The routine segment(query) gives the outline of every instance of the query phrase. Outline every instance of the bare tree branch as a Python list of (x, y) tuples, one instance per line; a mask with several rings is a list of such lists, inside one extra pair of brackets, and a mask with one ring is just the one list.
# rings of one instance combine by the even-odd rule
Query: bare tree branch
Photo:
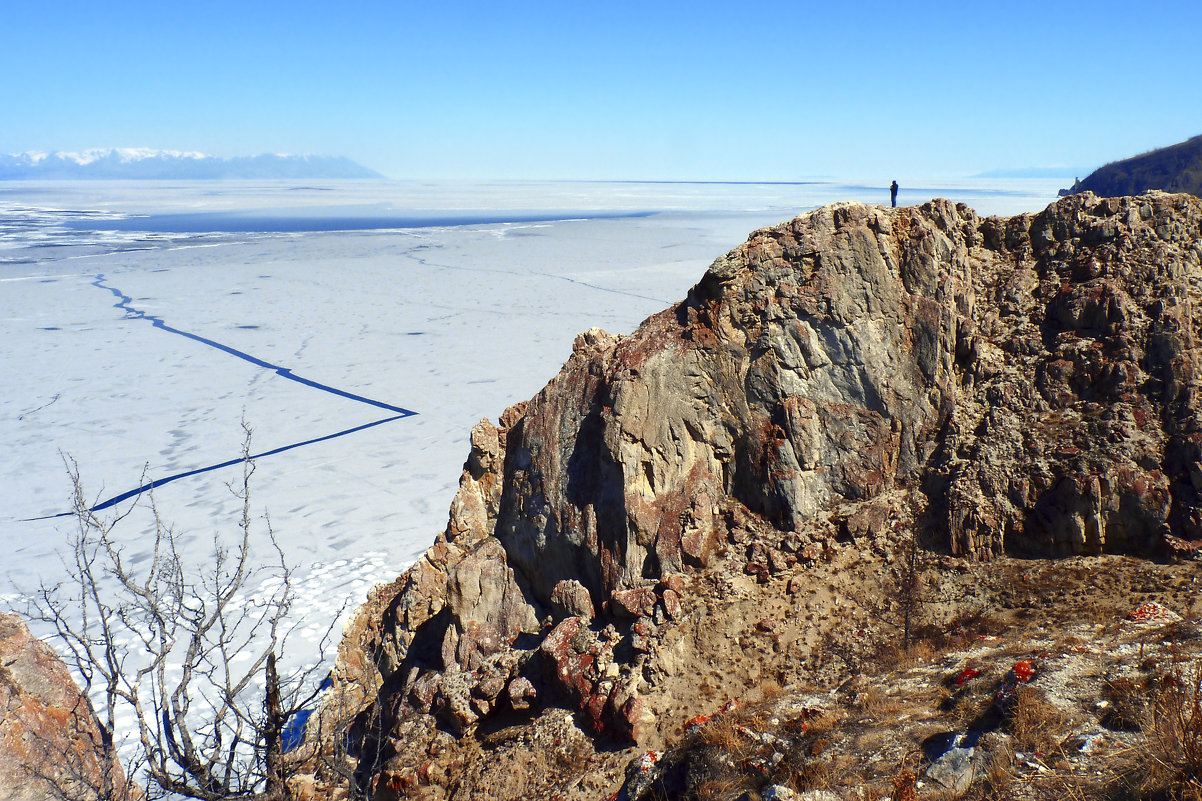
[[(91, 510), (75, 460), (65, 459), (73, 487), (73, 509), (77, 525), (70, 565), (74, 581), (41, 587), (26, 596), (25, 615), (51, 627), (71, 668), (77, 673), (108, 753), (117, 758), (119, 720), (123, 714), (133, 721), (135, 746), (125, 772), (146, 782), (148, 798), (171, 794), (208, 801), (235, 799), (282, 801), (291, 797), (287, 782), (290, 764), (283, 750), (283, 733), (291, 717), (316, 697), (314, 666), (280, 676), (278, 660), (298, 623), (288, 619), (295, 592), (293, 574), (268, 518), (253, 514), (250, 486), (255, 467), (250, 450), (251, 429), (244, 420), (242, 476), (229, 489), (242, 504), (232, 545), (215, 536), (211, 563), (198, 569), (185, 563), (176, 531), (164, 522), (151, 489), (145, 496), (153, 518), (149, 559), (129, 559), (114, 529), (134, 507), (107, 518)], [(263, 528), (272, 555), (261, 565), (252, 559), (252, 543)], [(95, 788), (87, 798), (116, 799), (112, 786)]]

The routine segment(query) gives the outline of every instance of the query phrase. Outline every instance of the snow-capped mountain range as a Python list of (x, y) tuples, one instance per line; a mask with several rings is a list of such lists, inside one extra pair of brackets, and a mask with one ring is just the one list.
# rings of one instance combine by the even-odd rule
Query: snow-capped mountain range
[(47, 152), (31, 151), (15, 154), (0, 154), (0, 180), (129, 179), (303, 179), (382, 178), (380, 174), (346, 158), (318, 155), (263, 154), (249, 157), (221, 158), (202, 153), (144, 148), (105, 148), (73, 152)]

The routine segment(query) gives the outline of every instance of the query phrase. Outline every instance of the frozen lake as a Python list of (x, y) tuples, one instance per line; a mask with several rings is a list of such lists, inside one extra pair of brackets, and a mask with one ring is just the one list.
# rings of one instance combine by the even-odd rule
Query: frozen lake
[[(442, 184), (383, 182), (260, 183), (0, 183), (0, 446), (3, 450), (0, 539), (5, 551), (0, 594), (67, 577), (60, 555), (75, 528), (71, 519), (52, 516), (70, 509), (71, 488), (62, 457), (76, 460), (89, 496), (100, 502), (135, 491), (144, 481), (183, 476), (155, 489), (157, 504), (198, 563), (207, 559), (215, 531), (234, 533), (240, 505), (225, 486), (240, 474), (222, 464), (238, 458), (243, 415), (254, 431), (252, 450), (260, 454), (252, 486), (254, 511), (266, 511), (296, 573), (310, 642), (345, 602), (358, 603), (372, 584), (393, 578), (420, 554), (444, 526), (474, 423), (536, 393), (568, 357), (575, 334), (594, 326), (622, 334), (684, 295), (712, 260), (744, 240), (750, 231), (835, 200), (888, 201), (888, 189), (853, 183), (777, 184), (557, 183)], [(939, 195), (966, 202), (984, 214), (1040, 210), (1063, 181), (983, 179), (939, 182), (903, 181), (899, 203), (912, 204)], [(135, 557), (151, 521), (136, 509), (118, 531)]]

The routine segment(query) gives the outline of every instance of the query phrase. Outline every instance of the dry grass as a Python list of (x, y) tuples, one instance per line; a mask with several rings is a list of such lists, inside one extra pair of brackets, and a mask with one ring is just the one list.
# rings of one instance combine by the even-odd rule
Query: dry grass
[(808, 732), (814, 734), (822, 734), (834, 731), (843, 721), (845, 716), (841, 710), (833, 708), (822, 708), (808, 715), (805, 720)]
[(989, 748), (987, 761), (981, 779), (974, 788), (975, 794), (971, 797), (985, 801), (1007, 798), (1014, 781), (1014, 767), (1015, 751), (1011, 742), (998, 738)]
[(878, 685), (872, 685), (862, 693), (857, 703), (862, 712), (875, 720), (879, 720), (897, 715), (905, 707), (900, 699), (890, 695)]
[(747, 736), (741, 731), (742, 723), (732, 715), (719, 715), (712, 719), (698, 731), (698, 739), (702, 744), (720, 749), (727, 753), (736, 754), (741, 753), (747, 742)]
[(783, 696), (784, 691), (780, 684), (773, 679), (769, 678), (763, 680), (760, 684), (758, 690), (759, 698), (750, 705), (754, 707), (765, 707), (775, 703)]
[(877, 643), (869, 661), (876, 671), (885, 671), (895, 669), (905, 669), (929, 662), (945, 651), (938, 643), (938, 637), (931, 638), (923, 637), (914, 639), (909, 647), (902, 647), (900, 642), (892, 638), (886, 638)]
[(993, 706), (994, 698), (991, 690), (992, 684), (986, 677), (973, 681), (962, 687), (951, 688), (943, 686), (941, 694), (936, 696), (935, 710), (940, 713), (946, 715), (962, 728), (970, 728), (974, 723), (988, 713)]
[(1148, 719), (1147, 685), (1143, 682), (1127, 677), (1118, 677), (1104, 682), (1101, 691), (1102, 698), (1108, 703), (1101, 722), (1108, 728), (1119, 731), (1141, 731)]
[(1150, 707), (1150, 715), (1145, 727), (1147, 738), (1146, 754), (1140, 777), (1141, 789), (1162, 792), (1168, 798), (1184, 801), (1202, 801), (1202, 659), (1188, 666), (1178, 666), (1162, 678), (1154, 692)]
[(812, 790), (832, 790), (840, 784), (840, 780), (845, 778), (845, 771), (848, 766), (837, 760), (788, 760), (772, 778), (773, 783), (782, 785), (797, 792), (804, 792)]
[(1196, 659), (1191, 664), (1176, 664), (1157, 681), (1145, 684), (1144, 715), (1139, 728), (1146, 735), (1142, 747), (1133, 750), (1131, 763), (1118, 777), (1117, 788), (1126, 798), (1153, 799), (1157, 801), (1202, 801), (1202, 659)]
[(1037, 752), (1046, 754), (1058, 750), (1063, 737), (1066, 718), (1059, 708), (1049, 701), (1042, 690), (1031, 686), (1021, 686), (1015, 692), (1013, 707), (1006, 721), (1006, 729), (1013, 739), (1016, 750)]
[(913, 643), (905, 652), (902, 662), (902, 666), (909, 667), (930, 662), (941, 653), (941, 649), (937, 647), (935, 643), (930, 640), (922, 639)]
[(721, 777), (703, 782), (696, 786), (695, 793), (698, 801), (723, 801), (737, 797), (742, 790), (746, 789), (746, 783), (743, 777), (735, 775), (725, 775)]

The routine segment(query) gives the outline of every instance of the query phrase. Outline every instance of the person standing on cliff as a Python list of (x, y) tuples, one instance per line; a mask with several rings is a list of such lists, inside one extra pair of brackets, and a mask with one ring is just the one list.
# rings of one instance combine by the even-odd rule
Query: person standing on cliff
[(894, 209), (897, 205), (897, 197), (899, 186), (895, 179), (891, 185), (890, 189), (891, 199), (891, 204)]

